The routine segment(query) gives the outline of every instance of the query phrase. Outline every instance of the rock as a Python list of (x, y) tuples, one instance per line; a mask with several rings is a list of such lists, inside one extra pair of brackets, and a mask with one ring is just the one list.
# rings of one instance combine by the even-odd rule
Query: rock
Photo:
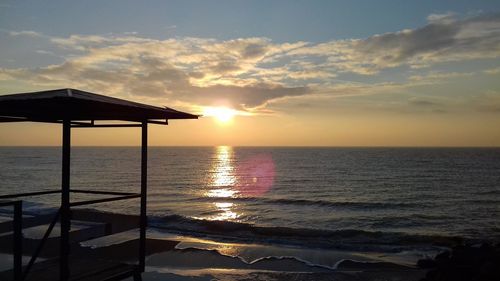
[(431, 268), (435, 268), (437, 266), (437, 262), (431, 259), (420, 259), (419, 261), (418, 259), (417, 266), (420, 268), (428, 269)]
[(500, 280), (500, 244), (493, 246), (490, 244), (485, 243), (480, 246), (460, 245), (453, 248), (451, 252), (447, 251), (439, 254), (432, 260), (426, 259), (418, 261), (417, 265), (421, 268), (428, 268), (430, 269), (421, 281), (489, 281)]

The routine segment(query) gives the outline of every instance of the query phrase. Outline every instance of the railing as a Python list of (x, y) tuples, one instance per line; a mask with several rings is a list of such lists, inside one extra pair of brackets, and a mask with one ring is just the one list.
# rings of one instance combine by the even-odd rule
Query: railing
[[(38, 245), (30, 260), (23, 271), (22, 256), (22, 242), (23, 238), (22, 233), (22, 200), (17, 200), (15, 201), (0, 201), (0, 207), (12, 205), (14, 206), (13, 235), (14, 241), (13, 246), (14, 266), (13, 271), (14, 277), (13, 281), (21, 281), (25, 280), (31, 268), (37, 259), (51, 233), (61, 214), (61, 209), (59, 208), (56, 213), (45, 233)], [(70, 192), (77, 193), (107, 195), (114, 195), (115, 197), (104, 198), (100, 199), (81, 201), (70, 203), (70, 207), (101, 203), (115, 201), (140, 198), (141, 194), (137, 193), (102, 191), (96, 191), (75, 189)], [(4, 195), (0, 195), (0, 199), (8, 199), (21, 197), (36, 196), (48, 194), (61, 193), (61, 190), (49, 190), (47, 191), (35, 192)]]
[(103, 199), (101, 199), (82, 201), (70, 203), (70, 207), (79, 206), (93, 204), (108, 202), (122, 200), (132, 199), (141, 197), (141, 194), (137, 193), (120, 192), (100, 191), (82, 190), (76, 189), (74, 189), (70, 192), (77, 193), (91, 194), (108, 195), (114, 195), (119, 197), (101, 198)]
[(0, 202), (0, 207), (12, 205), (14, 210), (13, 215), (14, 213), (13, 226), (13, 265), (13, 280), (17, 281), (21, 281), (23, 277), (22, 276), (22, 202), (23, 201), (19, 200), (14, 201)]
[(29, 262), (25, 268), (24, 272), (23, 273), (22, 280), (25, 280), (32, 266), (36, 261), (44, 245), (57, 221), (59, 217), (60, 213), (60, 209), (58, 209), (53, 219), (45, 233), (42, 239), (39, 243)]

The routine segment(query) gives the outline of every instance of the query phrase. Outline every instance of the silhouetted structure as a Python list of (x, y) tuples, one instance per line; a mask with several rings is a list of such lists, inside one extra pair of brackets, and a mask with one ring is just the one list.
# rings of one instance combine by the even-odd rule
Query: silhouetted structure
[[(60, 89), (47, 91), (0, 96), (0, 122), (33, 122), (56, 123), (62, 124), (62, 182), (61, 189), (38, 191), (20, 194), (1, 195), (0, 199), (7, 199), (57, 193), (61, 194), (61, 206), (50, 223), (46, 233), (35, 250), (29, 263), (23, 267), (22, 262), (22, 230), (23, 226), (22, 211), (22, 200), (0, 202), (0, 206), (14, 205), (14, 219), (11, 226), (15, 243), (13, 243), (14, 265), (13, 273), (15, 281), (25, 280), (44, 244), (57, 221), (60, 221), (59, 258), (58, 262), (47, 263), (48, 268), (44, 272), (50, 276), (42, 277), (43, 272), (37, 272), (37, 280), (54, 280), (56, 272), (52, 269), (58, 267), (59, 280), (64, 281), (71, 280), (74, 276), (69, 264), (75, 264), (78, 269), (78, 280), (119, 280), (133, 275), (135, 280), (140, 280), (140, 273), (145, 271), (146, 234), (147, 218), (146, 212), (147, 196), (147, 168), (148, 124), (168, 125), (168, 119), (197, 119), (198, 116), (168, 108), (162, 108), (109, 97), (73, 89)], [(71, 128), (101, 128), (103, 127), (140, 127), (142, 132), (141, 159), (141, 193), (112, 192), (70, 189), (70, 180)], [(133, 198), (140, 198), (140, 232), (138, 258), (138, 265), (92, 263), (75, 260), (70, 257), (70, 241), (71, 207)], [(113, 195), (114, 197), (75, 202), (70, 202), (70, 192), (106, 195)], [(47, 223), (46, 219), (39, 218), (26, 223), (30, 226)], [(100, 123), (103, 121), (125, 121), (118, 123)], [(104, 265), (108, 266), (111, 270), (106, 269)]]

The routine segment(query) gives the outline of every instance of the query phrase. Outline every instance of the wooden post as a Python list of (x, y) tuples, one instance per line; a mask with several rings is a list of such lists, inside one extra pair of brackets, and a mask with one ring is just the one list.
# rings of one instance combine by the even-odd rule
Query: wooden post
[(148, 125), (147, 120), (142, 122), (141, 153), (141, 192), (140, 215), (140, 234), (139, 257), (139, 268), (141, 272), (145, 272), (145, 263), (146, 241), (147, 214), (147, 162), (148, 134), (147, 127)]
[(60, 281), (67, 281), (70, 275), (68, 262), (70, 245), (69, 244), (70, 218), (70, 163), (71, 141), (71, 124), (70, 120), (66, 119), (63, 121), (62, 160), (62, 175), (61, 198), (61, 207), (60, 211), (61, 217), (60, 226), (61, 224), (60, 243), (60, 258), (59, 262), (60, 268)]

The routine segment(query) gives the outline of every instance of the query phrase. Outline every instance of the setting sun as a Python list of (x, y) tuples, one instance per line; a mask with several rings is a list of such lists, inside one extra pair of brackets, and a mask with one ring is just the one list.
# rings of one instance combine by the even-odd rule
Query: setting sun
[(221, 123), (227, 123), (233, 119), (233, 118), (237, 113), (237, 111), (229, 108), (223, 107), (210, 107), (205, 109), (203, 113), (204, 116), (209, 116), (213, 117), (218, 121)]

